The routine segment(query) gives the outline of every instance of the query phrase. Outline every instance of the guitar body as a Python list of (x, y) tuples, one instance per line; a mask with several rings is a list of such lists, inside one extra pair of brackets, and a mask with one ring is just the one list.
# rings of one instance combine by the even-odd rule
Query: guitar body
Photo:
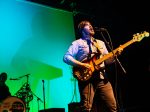
[(91, 59), (84, 61), (83, 62), (83, 63), (87, 63), (91, 65), (92, 66), (91, 69), (84, 68), (80, 67), (73, 67), (73, 75), (76, 79), (81, 81), (85, 81), (89, 80), (92, 76), (94, 71), (99, 70), (100, 69), (98, 65), (95, 65), (95, 62), (99, 56), (100, 55), (94, 55)]

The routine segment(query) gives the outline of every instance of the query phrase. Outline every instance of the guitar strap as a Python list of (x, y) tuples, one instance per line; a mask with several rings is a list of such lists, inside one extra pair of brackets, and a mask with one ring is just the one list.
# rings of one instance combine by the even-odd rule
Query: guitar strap
[(96, 48), (97, 48), (97, 51), (100, 55), (101, 53), (100, 48), (96, 40), (95, 38), (93, 43)]

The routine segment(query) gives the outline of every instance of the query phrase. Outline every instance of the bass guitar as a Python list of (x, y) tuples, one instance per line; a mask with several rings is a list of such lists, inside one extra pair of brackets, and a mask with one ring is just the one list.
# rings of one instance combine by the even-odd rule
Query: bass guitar
[(115, 49), (111, 52), (98, 59), (97, 60), (97, 56), (96, 55), (91, 58), (91, 59), (84, 61), (82, 62), (90, 64), (92, 66), (91, 69), (79, 67), (74, 67), (72, 68), (73, 72), (73, 76), (78, 80), (82, 81), (86, 81), (90, 79), (92, 76), (94, 71), (102, 69), (99, 67), (99, 63), (100, 64), (104, 61), (114, 56), (114, 54), (116, 54), (120, 48), (123, 49), (135, 42), (139, 42), (145, 37), (149, 37), (149, 32), (145, 31), (141, 33), (134, 34), (132, 39), (124, 44), (119, 46), (119, 47)]

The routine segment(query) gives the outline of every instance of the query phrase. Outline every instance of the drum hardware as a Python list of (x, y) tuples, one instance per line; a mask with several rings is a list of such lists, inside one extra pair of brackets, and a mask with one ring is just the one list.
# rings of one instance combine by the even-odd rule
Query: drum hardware
[(40, 100), (43, 104), (43, 101), (37, 96), (32, 92), (33, 95), (37, 98), (38, 106), (38, 112), (39, 112), (39, 102)]
[(32, 92), (30, 88), (30, 85), (28, 83), (24, 83), (22, 87), (19, 89), (15, 95), (16, 96), (24, 101), (26, 104), (33, 100), (33, 96)]
[(34, 96), (37, 98), (38, 106), (38, 111), (39, 109), (39, 102), (40, 100), (43, 104), (43, 101), (37, 96), (33, 93), (30, 87), (29, 80), (29, 75), (31, 74), (27, 74), (27, 75), (22, 76), (18, 78), (15, 78), (18, 80), (24, 77), (27, 77), (27, 80), (16, 93), (15, 96), (21, 99), (25, 104), (26, 108), (26, 112), (29, 112), (30, 108), (29, 105), (30, 101), (34, 100), (33, 99), (33, 95)]
[(22, 86), (16, 93), (15, 96), (16, 96), (24, 101), (24, 102), (26, 106), (26, 112), (29, 112), (30, 108), (29, 106), (29, 102), (33, 100), (33, 96), (29, 83), (29, 75), (31, 74), (26, 74), (28, 75), (24, 75), (16, 79), (22, 79), (20, 78), (26, 77), (27, 79), (27, 80)]

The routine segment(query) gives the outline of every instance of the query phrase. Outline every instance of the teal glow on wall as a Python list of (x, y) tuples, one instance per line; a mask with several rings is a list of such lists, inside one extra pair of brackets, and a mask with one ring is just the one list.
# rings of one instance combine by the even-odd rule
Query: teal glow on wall
[[(74, 94), (74, 81), (72, 78), (72, 72), (70, 66), (66, 65), (62, 60), (63, 56), (67, 49), (70, 44), (75, 38), (73, 23), (73, 13), (49, 7), (21, 0), (1, 0), (0, 3), (0, 72), (5, 72), (8, 74), (8, 78), (7, 83), (13, 96), (17, 95), (16, 94), (27, 81), (27, 74), (28, 74), (29, 82), (31, 89), (33, 93), (33, 99), (30, 103), (30, 112), (37, 112), (40, 108), (40, 110), (44, 108), (43, 106), (43, 102), (39, 102), (39, 108), (36, 96), (43, 100), (43, 83), (45, 88), (45, 92), (46, 108), (65, 108), (65, 111), (67, 112), (68, 107), (68, 103), (70, 103)], [(18, 80), (8, 80), (11, 78), (17, 78), (22, 77)], [(76, 100), (79, 100), (79, 97), (76, 97)]]

